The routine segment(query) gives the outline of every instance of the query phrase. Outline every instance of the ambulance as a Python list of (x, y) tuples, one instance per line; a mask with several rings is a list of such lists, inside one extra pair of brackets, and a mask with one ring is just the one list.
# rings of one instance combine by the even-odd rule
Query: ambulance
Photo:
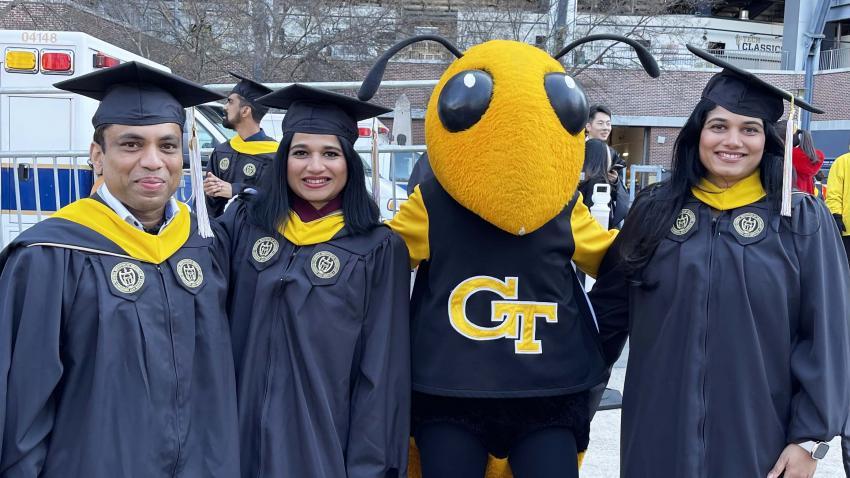
[[(12, 30), (0, 30), (0, 248), (26, 228), (76, 199), (88, 196), (93, 180), (88, 161), (88, 151), (94, 130), (91, 119), (98, 105), (97, 101), (53, 88), (54, 83), (129, 61), (137, 61), (165, 71), (171, 71), (167, 67), (84, 33), (74, 32)], [(216, 127), (205, 117), (198, 114), (198, 129), (202, 149), (215, 147), (221, 138), (212, 131)], [(178, 196), (186, 196), (190, 188), (182, 187)]]

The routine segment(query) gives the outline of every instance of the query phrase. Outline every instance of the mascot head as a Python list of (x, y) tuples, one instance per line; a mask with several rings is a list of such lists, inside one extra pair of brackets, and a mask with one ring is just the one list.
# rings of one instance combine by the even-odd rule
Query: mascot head
[(424, 35), (403, 40), (388, 50), (375, 64), (357, 94), (363, 100), (371, 99), (378, 87), (389, 59), (408, 44), (426, 40), (439, 42), (457, 57), (441, 77), (430, 98), (425, 120), (425, 132), (430, 162), (438, 182), (457, 202), (490, 223), (511, 234), (521, 235), (533, 232), (556, 216), (573, 196), (578, 182), (584, 158), (584, 128), (588, 113), (587, 99), (580, 85), (566, 73), (558, 59), (583, 42), (606, 39), (624, 42), (635, 48), (646, 71), (655, 78), (659, 73), (658, 66), (648, 51), (635, 41), (614, 35), (595, 35), (573, 42), (554, 57), (539, 48), (520, 42), (496, 40), (477, 45), (463, 53), (442, 37)]

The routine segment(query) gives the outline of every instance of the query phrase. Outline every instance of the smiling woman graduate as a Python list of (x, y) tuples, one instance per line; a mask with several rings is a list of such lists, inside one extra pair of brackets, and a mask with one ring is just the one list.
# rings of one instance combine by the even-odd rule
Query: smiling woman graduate
[(231, 290), (228, 302), (236, 367), (240, 423), (242, 477), (386, 478), (406, 475), (409, 428), (410, 383), (408, 321), (409, 279), (408, 253), (403, 241), (378, 221), (379, 210), (367, 194), (361, 160), (352, 147), (358, 135), (357, 122), (389, 110), (352, 98), (295, 84), (258, 99), (260, 103), (287, 110), (283, 125), (284, 136), (271, 170), (261, 179), (259, 196), (228, 209), (220, 219), (218, 236), (223, 253), (230, 257)]
[(20, 235), (0, 255), (0, 477), (175, 478), (230, 478), (238, 474), (238, 433), (234, 374), (225, 309), (226, 287), (222, 270), (212, 252), (212, 240), (199, 236), (196, 217), (172, 197), (182, 177), (181, 132), (186, 108), (221, 96), (187, 80), (132, 62), (56, 84), (60, 88), (101, 100), (93, 119), (95, 134), (91, 149), (92, 161), (106, 181), (91, 197), (74, 202)]
[[(706, 86), (702, 97), (681, 132), (675, 148), (672, 178), (641, 193), (601, 268), (600, 276), (591, 294), (609, 363), (615, 361), (627, 335), (631, 341), (622, 412), (621, 476), (630, 478), (657, 477), (811, 477), (830, 440), (842, 430), (850, 404), (850, 349), (848, 331), (850, 281), (837, 228), (823, 202), (805, 193), (785, 194), (791, 182), (783, 179), (783, 144), (774, 127), (784, 111), (783, 99), (816, 113), (820, 110), (697, 48), (689, 47), (695, 54), (723, 68)], [(783, 203), (790, 207), (781, 215)]]

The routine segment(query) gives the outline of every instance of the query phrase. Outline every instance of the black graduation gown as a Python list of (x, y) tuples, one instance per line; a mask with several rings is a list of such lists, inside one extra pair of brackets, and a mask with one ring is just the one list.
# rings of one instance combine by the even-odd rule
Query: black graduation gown
[[(273, 139), (261, 132), (240, 143), (234, 139), (228, 142), (219, 144), (211, 154), (207, 167), (207, 171), (212, 173), (217, 177), (231, 184), (233, 198), (249, 187), (256, 187), (260, 178), (266, 169), (270, 168), (276, 154), (277, 146)], [(220, 216), (229, 200), (228, 198), (206, 196), (208, 210), (211, 218)], [(240, 145), (234, 148), (234, 142)]]
[(809, 195), (795, 194), (792, 218), (781, 218), (764, 200), (720, 214), (713, 222), (710, 207), (692, 198), (665, 239), (661, 241), (643, 274), (644, 287), (626, 282), (617, 263), (619, 238), (609, 252), (591, 295), (610, 362), (616, 359), (628, 331), (630, 346), (622, 413), (621, 475), (628, 478), (661, 477), (765, 477), (787, 444), (810, 440), (827, 441), (840, 432), (850, 408), (850, 360), (848, 330), (850, 280), (837, 230), (823, 202)]
[(189, 238), (178, 251), (159, 265), (136, 260), (102, 235), (69, 220), (49, 218), (21, 234), (0, 255), (0, 477), (173, 478), (232, 478), (238, 475), (238, 442), (234, 372), (224, 305), (227, 290), (223, 274), (210, 251), (211, 240), (199, 238), (192, 223)]
[(224, 255), (229, 255), (231, 286), (228, 302), (237, 374), (243, 477), (380, 478), (406, 475), (409, 432), (410, 368), (408, 324), (409, 280), (408, 253), (403, 241), (386, 227), (377, 227), (367, 234), (347, 237), (342, 230), (334, 239), (313, 245), (297, 246), (279, 234), (271, 235), (247, 223), (245, 204), (238, 203), (219, 218), (216, 236)]

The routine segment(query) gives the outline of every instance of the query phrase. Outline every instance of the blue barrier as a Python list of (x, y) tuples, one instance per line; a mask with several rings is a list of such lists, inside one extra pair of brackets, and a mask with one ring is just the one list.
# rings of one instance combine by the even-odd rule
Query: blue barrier
[[(54, 212), (60, 208), (69, 204), (79, 197), (88, 197), (93, 183), (93, 172), (87, 169), (57, 168), (54, 176), (54, 168), (28, 168), (29, 177), (18, 179), (20, 193), (21, 211), (33, 212), (37, 211), (35, 181), (34, 173), (38, 173), (39, 196), (41, 211), (48, 213)], [(18, 173), (14, 168), (7, 166), (0, 168), (0, 209), (8, 211), (19, 210), (15, 192), (15, 182), (14, 175)], [(192, 195), (190, 177), (188, 173), (184, 173), (180, 185), (175, 193), (176, 199), (192, 206)], [(56, 192), (57, 182), (58, 178), (59, 208), (56, 203)]]
[[(54, 168), (27, 168), (29, 177), (18, 179), (20, 191), (21, 211), (36, 211), (35, 174), (38, 174), (39, 198), (42, 211), (52, 212), (57, 210), (56, 197), (56, 189), (58, 186), (59, 207), (65, 206), (78, 197), (87, 197), (93, 183), (92, 171), (84, 169), (59, 168), (55, 170), (58, 184), (54, 177)], [(0, 175), (0, 209), (9, 210), (18, 210), (15, 190), (15, 182), (14, 175), (18, 173), (13, 167), (1, 167)]]

